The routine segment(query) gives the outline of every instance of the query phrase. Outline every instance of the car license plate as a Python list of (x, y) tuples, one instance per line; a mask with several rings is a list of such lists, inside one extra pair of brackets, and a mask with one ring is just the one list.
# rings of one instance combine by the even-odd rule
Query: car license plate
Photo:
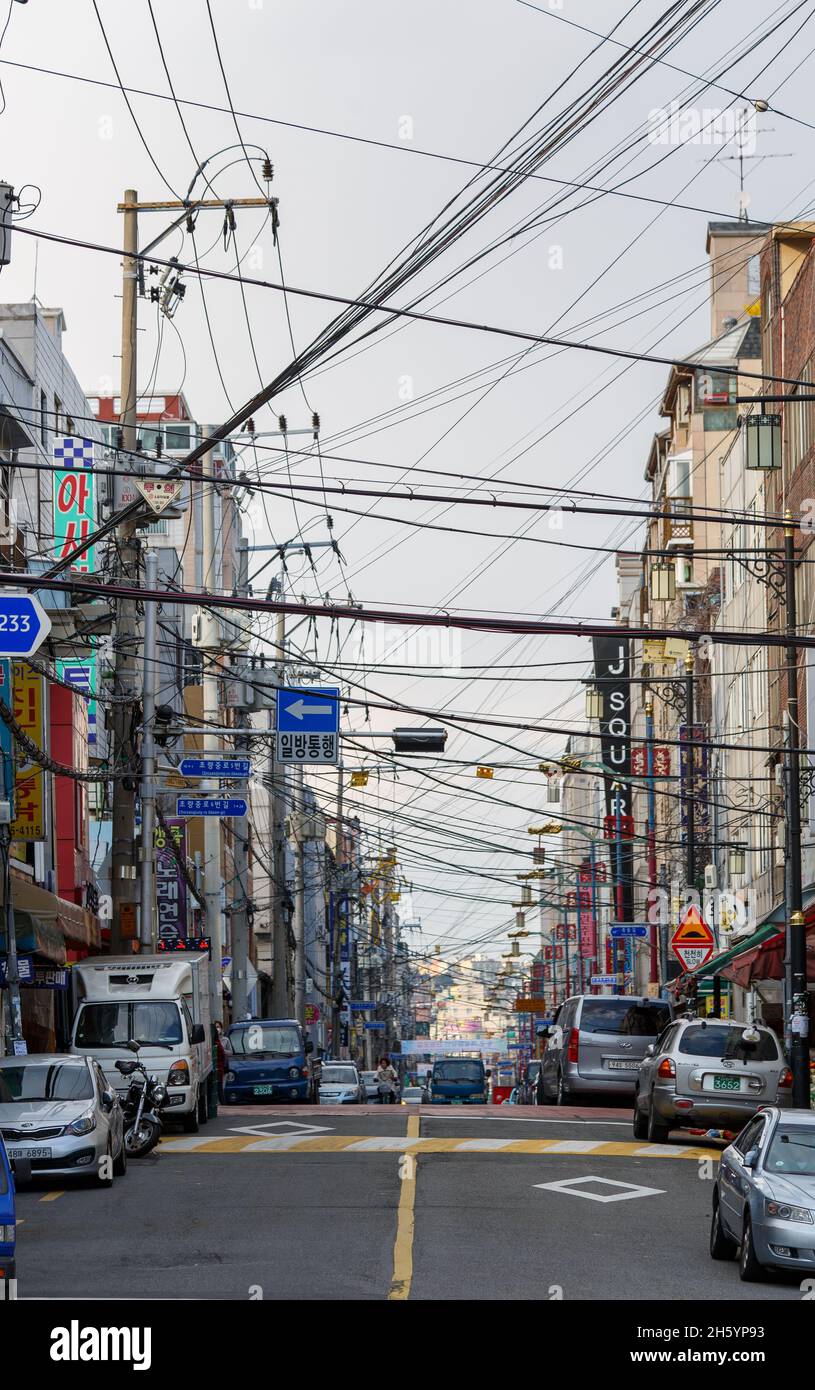
[(275, 1089), (273, 1085), (268, 1084), (264, 1085), (257, 1085), (253, 1087), (253, 1095), (257, 1096), (273, 1094)]
[(52, 1156), (52, 1147), (32, 1146), (21, 1147), (19, 1146), (10, 1145), (6, 1147), (9, 1159), (50, 1159)]
[(455, 1105), (460, 1105), (464, 1103), (463, 1098), (452, 1098), (451, 1103)]
[(741, 1087), (740, 1078), (722, 1075), (715, 1075), (713, 1079), (713, 1089), (720, 1091), (740, 1091)]
[(607, 1059), (606, 1064), (609, 1069), (622, 1070), (634, 1070), (638, 1069), (638, 1060), (634, 1059)]

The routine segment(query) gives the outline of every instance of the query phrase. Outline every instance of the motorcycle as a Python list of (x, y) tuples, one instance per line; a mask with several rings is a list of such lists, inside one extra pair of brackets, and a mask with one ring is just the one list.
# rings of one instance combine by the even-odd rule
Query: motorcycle
[[(120, 1074), (131, 1079), (128, 1091), (121, 1103), (124, 1116), (124, 1142), (128, 1157), (136, 1158), (148, 1154), (158, 1143), (162, 1132), (161, 1109), (166, 1097), (166, 1089), (155, 1077), (148, 1074), (143, 1064), (137, 1058), (116, 1060), (115, 1065)], [(139, 1046), (134, 1040), (127, 1044), (128, 1049), (138, 1054)]]

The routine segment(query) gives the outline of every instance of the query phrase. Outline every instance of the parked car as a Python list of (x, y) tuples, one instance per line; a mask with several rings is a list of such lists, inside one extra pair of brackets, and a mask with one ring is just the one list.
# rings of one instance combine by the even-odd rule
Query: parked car
[[(35, 1054), (0, 1058), (0, 1132), (11, 1160), (29, 1160), (32, 1174), (62, 1178), (71, 1174), (91, 1173), (102, 1187), (111, 1187), (114, 1175), (124, 1175), (127, 1165), (122, 1111), (115, 1091), (110, 1087), (99, 1064), (91, 1057), (73, 1055)], [(112, 1160), (111, 1165), (99, 1165), (105, 1156)]]
[(709, 1251), (714, 1260), (727, 1260), (739, 1255), (739, 1275), (745, 1282), (760, 1279), (767, 1268), (802, 1270), (815, 1268), (815, 1113), (809, 1110), (768, 1107), (752, 1118), (731, 1145), (724, 1150), (714, 1187)]
[(359, 1072), (355, 1064), (348, 1062), (323, 1062), (319, 1090), (319, 1100), (321, 1104), (367, 1104), (366, 1091)]
[(403, 1086), (401, 1093), (401, 1104), (420, 1104), (424, 1103), (424, 1088), (413, 1086)]
[(520, 1088), (522, 1095), (522, 1103), (530, 1105), (544, 1104), (542, 1072), (542, 1063), (539, 1059), (528, 1062)]
[[(0, 1281), (7, 1281), (16, 1278), (16, 1216), (15, 1187), (17, 1181), (24, 1181), (30, 1178), (30, 1168), (27, 1160), (18, 1159), (14, 1164), (9, 1158), (1, 1135), (0, 1138)], [(0, 1282), (0, 1302), (4, 1295), (4, 1284)]]
[(633, 1123), (634, 1137), (663, 1143), (671, 1129), (719, 1127), (738, 1131), (761, 1106), (790, 1103), (792, 1078), (775, 1035), (768, 1028), (730, 1020), (685, 1018), (674, 1021), (648, 1049), (637, 1076)]
[(633, 1094), (640, 1062), (647, 1048), (663, 1031), (672, 1018), (672, 1005), (665, 1000), (641, 996), (606, 996), (578, 995), (565, 1000), (557, 1010), (551, 1026), (545, 1032), (548, 1044), (542, 1060), (540, 1092), (543, 1103), (568, 1104), (577, 1097), (593, 1093), (618, 1097), (626, 1104)]
[(376, 1078), (376, 1071), (362, 1071), (361, 1077), (366, 1093), (366, 1097), (369, 1102), (378, 1102), (379, 1097), (378, 1092), (378, 1084)]

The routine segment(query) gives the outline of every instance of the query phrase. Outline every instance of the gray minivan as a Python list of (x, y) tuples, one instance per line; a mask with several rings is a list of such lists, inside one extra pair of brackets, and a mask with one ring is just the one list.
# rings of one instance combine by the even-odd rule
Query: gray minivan
[(633, 1098), (639, 1065), (647, 1048), (671, 1022), (673, 1015), (672, 1005), (663, 999), (640, 996), (612, 996), (578, 995), (565, 1000), (556, 1013), (547, 1034), (548, 1041), (542, 1064), (542, 1089), (544, 1103), (568, 1104), (580, 1096), (591, 1094), (618, 1096), (624, 1103)]

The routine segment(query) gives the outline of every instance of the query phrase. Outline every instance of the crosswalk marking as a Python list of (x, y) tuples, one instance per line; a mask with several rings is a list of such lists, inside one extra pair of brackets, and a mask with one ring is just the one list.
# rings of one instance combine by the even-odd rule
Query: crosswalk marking
[(341, 1135), (310, 1136), (288, 1135), (265, 1138), (254, 1136), (223, 1136), (219, 1138), (187, 1137), (162, 1140), (160, 1152), (169, 1155), (181, 1154), (296, 1153), (412, 1153), (424, 1155), (451, 1153), (494, 1153), (503, 1155), (578, 1156), (683, 1160), (713, 1159), (719, 1154), (717, 1149), (679, 1145), (644, 1145), (634, 1142), (541, 1139), (521, 1140), (471, 1137), (438, 1138), (432, 1137)]

